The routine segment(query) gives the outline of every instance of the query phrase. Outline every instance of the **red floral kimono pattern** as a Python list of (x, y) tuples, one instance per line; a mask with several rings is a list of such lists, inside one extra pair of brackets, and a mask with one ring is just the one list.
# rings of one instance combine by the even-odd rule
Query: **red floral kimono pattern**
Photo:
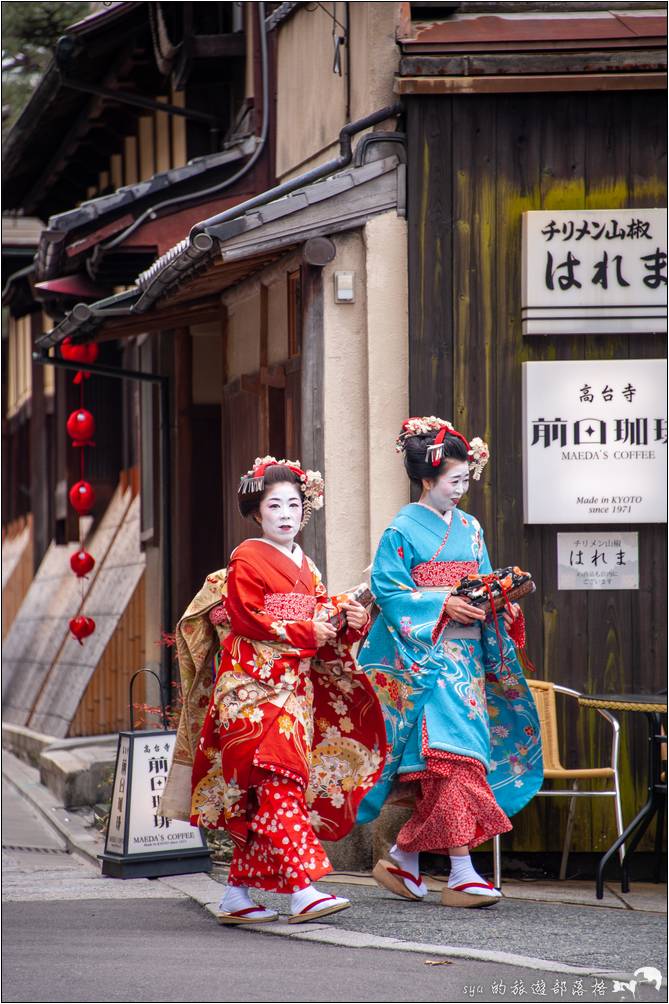
[[(222, 602), (207, 612), (221, 642), (216, 661), (217, 675), (193, 760), (190, 823), (210, 828), (226, 828), (238, 849), (233, 871), (238, 884), (254, 884), (276, 889), (295, 862), (287, 860), (298, 855), (301, 869), (312, 878), (331, 869), (313, 831), (326, 839), (339, 839), (352, 828), (359, 801), (374, 784), (382, 769), (386, 746), (382, 712), (369, 682), (351, 655), (349, 647), (365, 633), (346, 629), (334, 644), (316, 649), (312, 617), (334, 613), (341, 598), (328, 598), (316, 567), (304, 556), (301, 567), (266, 542), (245, 541), (233, 553), (221, 593)], [(300, 855), (285, 833), (275, 838), (282, 801), (299, 803)], [(283, 798), (275, 800), (270, 789), (278, 779)], [(258, 873), (242, 882), (242, 873), (252, 868)], [(278, 851), (290, 845), (291, 853), (284, 858)]]

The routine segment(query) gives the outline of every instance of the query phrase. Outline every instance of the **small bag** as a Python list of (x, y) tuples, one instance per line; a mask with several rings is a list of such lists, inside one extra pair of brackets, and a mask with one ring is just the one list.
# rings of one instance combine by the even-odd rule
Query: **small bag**
[(491, 599), (497, 611), (510, 603), (536, 591), (531, 573), (524, 571), (517, 566), (508, 566), (484, 575), (469, 575), (462, 578), (452, 590), (451, 596), (460, 596), (487, 614), (491, 612)]

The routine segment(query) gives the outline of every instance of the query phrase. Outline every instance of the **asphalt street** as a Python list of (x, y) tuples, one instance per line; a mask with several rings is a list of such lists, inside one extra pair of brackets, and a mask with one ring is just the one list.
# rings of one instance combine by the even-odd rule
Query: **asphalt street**
[[(578, 927), (595, 924), (602, 932), (604, 969), (612, 969), (613, 940), (619, 927), (615, 946), (628, 939), (634, 968), (650, 964), (666, 972), (655, 925), (664, 926), (664, 917), (639, 911), (572, 908), (507, 900), (492, 910), (475, 913), (442, 910), (437, 904), (404, 904), (370, 887), (341, 887), (354, 901), (354, 908), (326, 920), (320, 928), (349, 940), (349, 945), (290, 939), (265, 932), (223, 928), (195, 900), (164, 882), (141, 879), (123, 881), (102, 877), (97, 866), (66, 852), (63, 842), (11, 786), (3, 784), (3, 944), (2, 999), (5, 1003), (70, 1002), (218, 1002), (435, 1002), (541, 1000), (666, 1001), (666, 990), (640, 984), (631, 991), (616, 989), (612, 979), (439, 955), (403, 948), (409, 940), (429, 940), (433, 945), (500, 944), (500, 931), (518, 923), (521, 952), (555, 958), (578, 953)], [(402, 938), (391, 949), (354, 947), (369, 931)], [(303, 925), (297, 931), (318, 934), (315, 926)], [(574, 947), (567, 954), (560, 948), (565, 939)]]
[[(197, 905), (187, 900), (127, 900), (12, 902), (3, 908), (4, 957), (2, 995), (3, 1002), (182, 1002), (205, 1001), (236, 1002), (442, 1002), (512, 1000), (632, 1000), (630, 996), (612, 992), (612, 980), (598, 981), (603, 994), (595, 993), (596, 979), (530, 971), (487, 963), (454, 960), (448, 964), (417, 953), (344, 948), (294, 941), (218, 927)], [(657, 993), (650, 987), (639, 987), (634, 1001), (666, 1000), (665, 992)], [(544, 982), (544, 994), (532, 993), (533, 984), (539, 990)]]

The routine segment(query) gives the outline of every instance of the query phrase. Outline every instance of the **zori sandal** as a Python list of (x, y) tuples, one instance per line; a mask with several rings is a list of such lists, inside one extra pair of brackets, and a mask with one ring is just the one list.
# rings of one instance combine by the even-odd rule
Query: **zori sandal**
[[(452, 888), (445, 885), (442, 891), (441, 900), (443, 906), (465, 908), (483, 908), (495, 905), (501, 899), (501, 894), (491, 884), (479, 882), (466, 882)], [(479, 893), (475, 893), (466, 891), (475, 888), (483, 891)]]
[(217, 922), (222, 925), (230, 925), (253, 924), (266, 923), (278, 920), (278, 914), (261, 906), (254, 906), (228, 913), (218, 913), (216, 916)]
[(289, 916), (288, 923), (292, 924), (301, 923), (326, 916), (347, 909), (351, 905), (349, 900), (332, 895), (328, 895), (316, 900), (297, 913)]
[(380, 859), (374, 867), (372, 874), (377, 883), (394, 894), (410, 900), (419, 901), (425, 897), (418, 892), (422, 885), (420, 874), (417, 879), (415, 876), (384, 859)]

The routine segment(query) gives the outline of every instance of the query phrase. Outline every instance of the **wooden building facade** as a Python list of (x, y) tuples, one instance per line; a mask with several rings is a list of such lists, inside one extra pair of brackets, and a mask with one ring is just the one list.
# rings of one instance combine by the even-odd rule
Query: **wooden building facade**
[[(628, 63), (626, 82), (614, 74), (596, 83), (578, 75), (586, 63), (607, 63), (602, 48), (590, 36), (587, 55), (574, 49), (573, 35), (550, 54), (520, 51), (517, 40), (507, 38), (504, 51), (470, 56), (470, 77), (461, 76), (465, 54), (477, 46), (459, 35), (459, 52), (450, 51), (446, 25), (441, 34), (427, 55), (415, 56), (412, 46), (420, 32), (404, 45), (399, 89), (406, 103), (408, 148), (409, 288), (410, 292), (409, 375), (411, 413), (444, 415), (468, 436), (481, 435), (491, 446), (491, 462), (480, 483), (473, 485), (465, 506), (481, 518), (494, 567), (518, 564), (534, 573), (538, 593), (525, 604), (529, 647), (540, 677), (586, 692), (655, 692), (666, 686), (666, 526), (662, 524), (607, 525), (606, 530), (636, 530), (639, 535), (640, 588), (636, 590), (558, 591), (556, 530), (587, 530), (583, 526), (528, 525), (523, 523), (522, 412), (522, 362), (536, 360), (666, 359), (666, 334), (523, 336), (521, 329), (521, 224), (524, 211), (666, 207), (666, 107), (663, 76), (638, 81)], [(537, 800), (514, 821), (513, 848), (559, 850), (568, 800)], [(645, 798), (646, 729), (643, 720), (626, 715), (620, 760), (625, 818), (629, 821)], [(567, 762), (607, 762), (606, 734), (591, 712), (565, 720)], [(573, 845), (580, 850), (607, 848), (615, 833), (609, 800), (588, 800), (578, 811)], [(570, 66), (568, 82), (537, 76), (541, 69), (550, 74)], [(624, 73), (621, 55), (615, 66)]]

